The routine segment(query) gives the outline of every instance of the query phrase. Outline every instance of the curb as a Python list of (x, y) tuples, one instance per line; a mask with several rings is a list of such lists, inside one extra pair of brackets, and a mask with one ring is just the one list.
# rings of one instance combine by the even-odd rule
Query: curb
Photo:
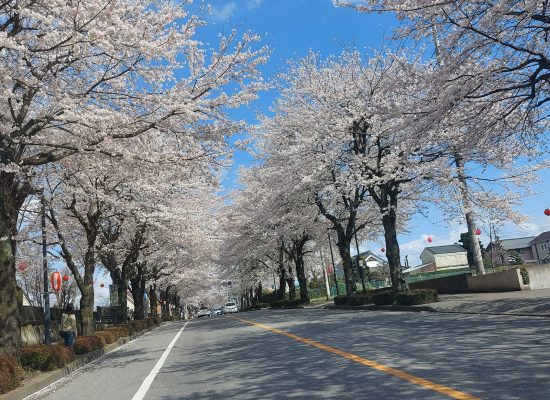
[(395, 305), (366, 305), (358, 306), (332, 305), (328, 305), (324, 307), (325, 309), (348, 310), (354, 310), (377, 311), (397, 311), (420, 312), (439, 312), (438, 310), (432, 307), (428, 306), (417, 306)]
[(506, 312), (476, 311), (460, 310), (444, 309), (428, 306), (416, 306), (394, 305), (383, 305), (343, 306), (328, 305), (323, 308), (333, 310), (353, 310), (376, 311), (393, 311), (416, 312), (431, 312), (445, 314), (455, 314), (478, 315), (512, 316), (522, 317), (550, 318), (550, 314), (537, 314)]
[(76, 355), (74, 361), (60, 369), (54, 371), (42, 372), (37, 376), (23, 383), (23, 385), (7, 393), (0, 395), (0, 400), (21, 400), (41, 390), (60, 379), (72, 373), (94, 360), (99, 358), (105, 354), (125, 344), (130, 342), (146, 333), (147, 333), (158, 327), (158, 326), (152, 328), (130, 336), (120, 338), (115, 342), (105, 346), (104, 348), (82, 355)]

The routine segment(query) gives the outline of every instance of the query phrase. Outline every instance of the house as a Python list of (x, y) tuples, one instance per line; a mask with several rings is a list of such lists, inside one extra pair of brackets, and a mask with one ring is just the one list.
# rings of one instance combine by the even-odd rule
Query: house
[[(383, 259), (370, 251), (360, 253), (361, 259), (365, 262), (370, 272), (378, 271), (382, 271), (387, 266), (387, 262)], [(339, 264), (336, 267), (336, 273), (337, 277), (343, 279), (344, 275), (343, 266)], [(356, 265), (357, 255), (352, 256), (352, 262)], [(357, 275), (357, 279), (359, 279), (360, 275)]]
[(550, 262), (550, 231), (546, 231), (532, 239), (530, 243), (533, 254), (535, 259), (540, 263), (545, 263)]
[[(524, 263), (536, 263), (538, 258), (534, 256), (534, 251), (531, 243), (536, 238), (532, 236), (530, 237), (525, 237), (499, 240), (499, 244), (491, 242), (487, 247), (487, 252), (491, 258), (493, 260), (497, 263), (507, 263), (512, 252), (519, 254)], [(502, 255), (504, 251), (505, 255)]]
[(420, 257), (423, 265), (430, 264), (435, 264), (435, 270), (461, 268), (467, 267), (469, 266), (467, 258), (467, 250), (457, 244), (451, 245), (427, 247), (422, 251)]

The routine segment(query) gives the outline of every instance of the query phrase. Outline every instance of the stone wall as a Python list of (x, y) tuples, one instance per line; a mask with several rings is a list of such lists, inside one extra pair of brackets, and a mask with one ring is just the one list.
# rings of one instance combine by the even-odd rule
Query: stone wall
[(550, 288), (550, 264), (529, 264), (524, 266), (528, 270), (529, 274), (529, 278), (530, 282), (529, 285), (532, 290)]

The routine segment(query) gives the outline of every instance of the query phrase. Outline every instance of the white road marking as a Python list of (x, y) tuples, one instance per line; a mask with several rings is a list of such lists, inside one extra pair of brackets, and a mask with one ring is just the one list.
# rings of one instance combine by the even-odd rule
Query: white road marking
[(184, 325), (179, 331), (167, 347), (158, 361), (147, 377), (145, 379), (136, 393), (132, 398), (132, 400), (142, 400), (146, 394), (150, 386), (163, 365), (170, 352), (181, 334), (189, 322), (188, 320)]

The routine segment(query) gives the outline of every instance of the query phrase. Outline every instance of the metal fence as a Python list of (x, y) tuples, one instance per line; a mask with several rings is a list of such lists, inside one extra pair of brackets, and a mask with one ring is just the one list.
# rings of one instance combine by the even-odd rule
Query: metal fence
[[(21, 325), (40, 325), (44, 323), (45, 313), (44, 315), (44, 310), (42, 307), (28, 306), (23, 306), (21, 316)], [(50, 308), (50, 321), (60, 322), (63, 310), (59, 308)], [(77, 322), (77, 324), (81, 324), (81, 314), (79, 309), (74, 311)], [(94, 311), (94, 320), (98, 321), (98, 313)]]

